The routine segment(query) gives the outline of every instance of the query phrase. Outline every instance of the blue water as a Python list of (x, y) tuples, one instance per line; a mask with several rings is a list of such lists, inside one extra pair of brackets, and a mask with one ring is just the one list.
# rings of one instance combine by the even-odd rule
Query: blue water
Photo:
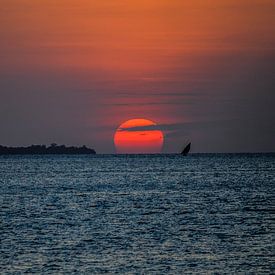
[(275, 155), (203, 155), (183, 157), (177, 155), (137, 156), (0, 156), (1, 218), (0, 274), (24, 273), (67, 274), (127, 273), (134, 274), (233, 273), (246, 273), (269, 274), (274, 268), (274, 217)]

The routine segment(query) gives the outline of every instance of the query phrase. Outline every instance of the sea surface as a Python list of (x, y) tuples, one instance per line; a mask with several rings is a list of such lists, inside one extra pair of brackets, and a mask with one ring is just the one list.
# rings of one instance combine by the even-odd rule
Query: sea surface
[(275, 154), (194, 154), (187, 157), (176, 155), (151, 155), (41, 156), (0, 156), (0, 204), (1, 208), (0, 233), (0, 274), (34, 273), (39, 274), (186, 274), (192, 273), (203, 274), (207, 273), (226, 274), (238, 273), (247, 274), (270, 274), (274, 272), (275, 182)]

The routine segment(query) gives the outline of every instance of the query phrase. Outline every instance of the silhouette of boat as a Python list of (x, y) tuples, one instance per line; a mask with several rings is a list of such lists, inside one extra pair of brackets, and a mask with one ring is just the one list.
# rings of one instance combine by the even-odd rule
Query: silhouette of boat
[(181, 153), (181, 155), (186, 156), (189, 152), (191, 148), (191, 142), (189, 143), (188, 144), (183, 150)]

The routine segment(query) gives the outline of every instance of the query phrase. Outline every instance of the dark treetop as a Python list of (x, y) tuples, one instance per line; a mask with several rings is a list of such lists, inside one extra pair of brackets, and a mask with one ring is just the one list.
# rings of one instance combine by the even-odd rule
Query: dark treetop
[(74, 146), (67, 147), (64, 145), (51, 144), (48, 148), (44, 145), (32, 145), (28, 147), (11, 147), (1, 146), (0, 144), (0, 155), (17, 154), (96, 154), (96, 151), (93, 149), (87, 148), (85, 145), (81, 147), (72, 147)]

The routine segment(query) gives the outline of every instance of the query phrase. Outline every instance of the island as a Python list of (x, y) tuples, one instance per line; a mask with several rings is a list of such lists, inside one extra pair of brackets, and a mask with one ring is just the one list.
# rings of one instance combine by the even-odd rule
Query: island
[(54, 143), (49, 146), (43, 145), (33, 145), (26, 147), (13, 147), (1, 146), (0, 144), (0, 155), (25, 155), (29, 154), (33, 155), (58, 154), (96, 154), (96, 151), (87, 147), (84, 144), (82, 147), (78, 147), (70, 146), (68, 147), (64, 145), (58, 145)]

